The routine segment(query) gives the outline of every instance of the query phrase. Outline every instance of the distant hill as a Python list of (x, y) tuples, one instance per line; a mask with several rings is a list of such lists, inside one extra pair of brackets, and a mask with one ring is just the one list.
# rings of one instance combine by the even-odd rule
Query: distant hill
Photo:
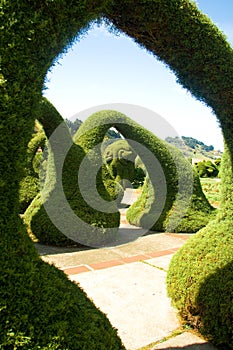
[(221, 158), (222, 154), (222, 152), (216, 150), (215, 151), (213, 146), (211, 145), (209, 146), (204, 144), (203, 142), (191, 137), (182, 136), (181, 138), (179, 137), (168, 137), (164, 140), (169, 143), (180, 149), (186, 158), (191, 158), (193, 159), (193, 163), (204, 160), (214, 160), (218, 158)]

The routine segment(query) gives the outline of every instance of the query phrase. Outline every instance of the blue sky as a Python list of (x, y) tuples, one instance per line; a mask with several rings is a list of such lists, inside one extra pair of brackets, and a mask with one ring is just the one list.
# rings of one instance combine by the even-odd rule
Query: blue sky
[[(208, 144), (214, 145), (215, 149), (223, 149), (221, 132), (215, 117), (211, 112), (209, 108), (192, 97), (190, 93), (177, 84), (175, 76), (160, 62), (156, 58), (142, 49), (126, 36), (115, 36), (111, 34), (103, 27), (91, 29), (79, 42), (74, 44), (67, 54), (62, 57), (47, 75), (46, 89), (44, 94), (54, 105), (64, 118), (74, 119), (75, 115), (84, 120), (88, 113), (82, 113), (87, 109), (92, 112), (92, 107), (99, 106), (93, 110), (103, 109), (102, 105), (115, 104), (116, 107), (124, 104), (135, 105), (145, 108), (159, 114), (175, 130), (178, 135), (190, 136), (198, 139)], [(197, 0), (198, 5), (201, 10), (210, 17), (227, 36), (229, 41), (233, 44), (233, 2), (229, 0)], [(156, 123), (152, 116), (146, 113), (136, 120), (155, 133), (157, 133)], [(125, 111), (119, 108), (123, 112)]]

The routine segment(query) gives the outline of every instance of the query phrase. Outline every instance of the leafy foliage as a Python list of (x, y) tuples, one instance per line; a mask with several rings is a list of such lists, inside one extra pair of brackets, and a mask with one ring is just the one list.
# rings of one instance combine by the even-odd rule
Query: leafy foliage
[(219, 170), (217, 166), (213, 162), (209, 161), (202, 160), (204, 161), (196, 163), (195, 162), (195, 167), (199, 176), (202, 177), (214, 177), (214, 178), (218, 176), (219, 172)]
[[(47, 167), (47, 172), (42, 194), (38, 195), (28, 208), (24, 215), (24, 219), (29, 231), (38, 238), (40, 242), (47, 244), (63, 245), (77, 244), (76, 241), (85, 245), (98, 245), (113, 239), (119, 225), (119, 214), (116, 207), (114, 213), (106, 213), (95, 209), (94, 205), (98, 200), (92, 192), (89, 181), (84, 183), (85, 188), (80, 189), (78, 178), (78, 170), (86, 154), (83, 148), (73, 143), (68, 129), (60, 116), (56, 110), (48, 101), (44, 99), (41, 104), (41, 109), (37, 117), (41, 122), (48, 138), (53, 134), (55, 128), (58, 135), (56, 139), (50, 138), (50, 148)], [(104, 185), (101, 173), (97, 177), (96, 188), (97, 186), (101, 198), (107, 201), (111, 201), (113, 193), (107, 192), (107, 186)], [(73, 223), (73, 221), (68, 222), (70, 207), (80, 220), (79, 225)], [(86, 166), (86, 171), (95, 174), (95, 163), (90, 158)], [(62, 229), (58, 227), (61, 217), (69, 234), (69, 239), (62, 233)], [(53, 220), (49, 215), (46, 208), (50, 207), (50, 204), (54, 206), (53, 211)], [(89, 196), (90, 206), (83, 197), (83, 191)], [(64, 155), (64, 145), (69, 144), (66, 155)], [(60, 179), (59, 170), (62, 167), (62, 180)], [(100, 208), (100, 204), (96, 204), (96, 208)], [(93, 157), (97, 160), (98, 154)], [(59, 202), (59, 206), (55, 205)], [(72, 234), (74, 238), (72, 241)]]
[[(214, 276), (220, 276), (222, 271), (230, 271), (233, 258), (231, 237), (232, 233), (230, 224), (233, 211), (233, 199), (232, 194), (233, 180), (232, 171), (233, 147), (233, 50), (221, 32), (207, 17), (199, 11), (195, 3), (187, 0), (166, 0), (144, 1), (135, 6), (133, 0), (127, 1), (122, 0), (112, 2), (109, 6), (107, 18), (115, 27), (133, 38), (138, 44), (157, 56), (161, 60), (176, 74), (177, 80), (183, 87), (188, 89), (196, 98), (211, 107), (219, 120), (229, 155), (228, 162), (221, 166), (222, 196), (221, 208), (223, 222), (219, 221), (209, 225), (201, 231), (207, 238), (203, 239), (198, 235), (192, 239), (193, 244), (185, 246), (175, 257), (169, 270), (170, 276), (174, 275), (170, 294), (176, 305), (181, 310), (188, 309), (198, 316), (209, 337), (218, 343), (225, 343), (232, 346), (232, 299), (229, 299), (229, 290), (232, 290), (232, 273), (226, 273), (226, 279), (217, 281), (217, 291), (215, 299), (212, 293), (207, 304), (208, 293), (205, 293), (206, 282), (215, 280)], [(192, 293), (193, 289), (200, 290), (203, 285), (201, 297), (195, 298), (198, 293)], [(191, 318), (189, 313), (188, 318), (191, 324), (195, 326), (195, 320)], [(204, 312), (209, 312), (210, 317), (205, 320)], [(222, 262), (225, 256), (226, 266), (224, 270)], [(198, 278), (198, 271), (203, 278)], [(221, 312), (217, 310), (221, 304)], [(216, 246), (217, 236), (219, 241)], [(222, 295), (223, 291), (223, 302), (221, 302)], [(225, 254), (224, 249), (228, 247)], [(214, 282), (212, 286), (214, 292)], [(221, 246), (222, 238), (224, 241)]]
[(39, 191), (39, 176), (40, 162), (42, 159), (42, 151), (45, 147), (46, 137), (41, 127), (37, 121), (36, 123), (34, 133), (28, 145), (27, 152), (27, 162), (24, 171), (24, 176), (20, 183), (19, 196), (20, 212), (23, 213), (37, 194)]
[(54, 267), (42, 262), (33, 246), (19, 217), (19, 188), (21, 180), (25, 175), (24, 170), (27, 166), (27, 147), (31, 139), (36, 113), (41, 97), (45, 76), (48, 70), (55, 62), (58, 56), (65, 52), (77, 36), (83, 34), (89, 23), (101, 15), (106, 2), (98, 0), (94, 2), (86, 1), (71, 2), (66, 0), (56, 1), (7, 1), (1, 3), (1, 18), (2, 28), (0, 55), (1, 53), (0, 98), (1, 102), (0, 141), (1, 152), (0, 157), (1, 168), (0, 181), (0, 230), (1, 234), (0, 245), (0, 272), (1, 276), (0, 293), (0, 348), (5, 349), (21, 349), (25, 350), (52, 349), (110, 349), (115, 350), (124, 348), (117, 334), (105, 316), (93, 304), (79, 286), (71, 283), (65, 275)]
[(126, 140), (119, 140), (112, 143), (106, 147), (103, 154), (103, 158), (105, 162), (107, 168), (110, 174), (114, 180), (121, 183), (125, 187), (123, 183), (126, 180), (133, 183), (135, 171), (135, 161), (136, 155), (135, 153)]

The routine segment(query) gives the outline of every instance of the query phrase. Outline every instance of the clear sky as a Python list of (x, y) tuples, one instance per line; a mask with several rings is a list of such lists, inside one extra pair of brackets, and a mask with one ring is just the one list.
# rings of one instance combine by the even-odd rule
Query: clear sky
[[(222, 136), (216, 118), (211, 112), (209, 108), (194, 98), (176, 82), (175, 76), (160, 62), (153, 56), (142, 49), (129, 38), (123, 35), (117, 36), (110, 34), (105, 27), (94, 27), (78, 42), (74, 44), (67, 54), (63, 56), (47, 75), (46, 89), (44, 94), (54, 105), (64, 118), (72, 119), (76, 116), (84, 120), (86, 114), (82, 112), (96, 106), (112, 104), (127, 104), (136, 105), (154, 111), (167, 121), (176, 131), (178, 135), (190, 136), (198, 139), (208, 145), (212, 144), (217, 149), (223, 149)], [(198, 5), (201, 10), (210, 17), (227, 36), (229, 41), (233, 44), (233, 0), (197, 0)], [(155, 122), (149, 116), (136, 120), (155, 133)], [(103, 109), (101, 106), (96, 109)]]

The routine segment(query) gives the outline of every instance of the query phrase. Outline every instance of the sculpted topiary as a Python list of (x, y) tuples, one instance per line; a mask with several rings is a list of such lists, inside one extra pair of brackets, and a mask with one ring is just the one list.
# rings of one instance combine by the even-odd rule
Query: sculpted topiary
[(136, 154), (130, 146), (126, 140), (119, 140), (112, 143), (106, 147), (103, 154), (103, 158), (109, 172), (112, 178), (118, 182), (122, 181), (123, 187), (126, 187), (126, 182), (124, 186), (124, 180), (128, 180), (130, 182), (134, 181), (135, 168), (135, 164)]
[[(27, 152), (27, 163), (24, 172), (24, 178), (21, 180), (19, 194), (20, 209), (21, 213), (23, 213), (35, 197), (39, 191), (39, 176), (40, 162), (42, 159), (42, 151), (45, 147), (46, 137), (41, 126), (36, 121), (35, 126), (35, 132), (33, 136), (28, 145)], [(41, 152), (37, 151), (41, 149)]]
[(107, 349), (124, 349), (120, 339), (105, 315), (99, 310), (95, 306), (78, 286), (68, 280), (64, 273), (42, 261), (27, 234), (19, 215), (19, 184), (24, 175), (24, 169), (27, 164), (27, 148), (33, 130), (36, 110), (41, 99), (41, 93), (47, 71), (55, 61), (56, 57), (66, 50), (78, 33), (84, 32), (90, 21), (100, 16), (105, 5), (104, 1), (91, 2), (81, 1), (70, 3), (70, 1), (11, 1), (6, 0), (1, 5), (1, 23), (3, 23), (1, 41), (1, 62), (0, 89), (1, 99), (0, 144), (1, 150), (0, 161), (1, 165), (0, 184), (0, 230), (1, 234), (0, 245), (0, 273), (1, 277), (0, 290), (0, 348), (5, 349), (41, 350), (54, 349)]
[(96, 144), (101, 143), (107, 130), (112, 126), (126, 138), (115, 142), (105, 148), (103, 155), (104, 160), (111, 177), (116, 179), (117, 182), (127, 180), (133, 182), (136, 157), (140, 157), (147, 171), (147, 177), (143, 188), (141, 197), (131, 206), (127, 213), (127, 219), (132, 224), (156, 231), (195, 232), (206, 225), (212, 216), (214, 210), (209, 203), (202, 191), (198, 175), (193, 171), (192, 167), (179, 150), (163, 141), (141, 126), (123, 114), (116, 111), (106, 111), (108, 110), (95, 113), (89, 117), (74, 136), (74, 140), (86, 150), (92, 150)]
[[(187, 246), (175, 258), (177, 263), (172, 263), (169, 273), (170, 294), (184, 316), (191, 324), (196, 325), (193, 317), (199, 315), (199, 324), (203, 333), (206, 331), (216, 344), (226, 344), (232, 347), (232, 297), (229, 291), (232, 291), (232, 242), (233, 232), (231, 219), (233, 211), (232, 187), (233, 175), (232, 162), (233, 156), (233, 51), (223, 35), (206, 16), (201, 13), (193, 2), (186, 0), (147, 0), (143, 1), (123, 0), (106, 0), (70, 2), (66, 0), (56, 1), (14, 1), (5, 0), (1, 7), (2, 38), (1, 44), (2, 69), (0, 78), (1, 86), (1, 135), (0, 216), (1, 247), (0, 261), (1, 271), (0, 304), (1, 315), (0, 332), (1, 345), (6, 348), (13, 347), (20, 343), (24, 349), (53, 348), (73, 349), (80, 348), (97, 349), (119, 349), (123, 348), (114, 331), (104, 316), (90, 302), (82, 291), (67, 280), (63, 273), (41, 261), (26, 233), (19, 216), (19, 187), (26, 161), (26, 152), (34, 122), (34, 112), (40, 101), (46, 73), (58, 56), (70, 46), (77, 35), (83, 33), (91, 21), (105, 17), (112, 24), (134, 39), (139, 44), (163, 61), (176, 75), (179, 82), (200, 100), (210, 106), (218, 118), (226, 143), (228, 158), (223, 166), (221, 214), (215, 224), (208, 225), (203, 231), (209, 239), (203, 239), (202, 235), (197, 234)], [(197, 263), (200, 259), (202, 271), (201, 277), (196, 275)], [(207, 301), (209, 294), (214, 293), (210, 286), (218, 286), (216, 293), (212, 297), (211, 302)], [(188, 271), (189, 277), (180, 280), (183, 271)], [(224, 235), (223, 244), (215, 241)], [(190, 270), (190, 255), (195, 266)], [(222, 312), (215, 312), (219, 305)], [(215, 273), (210, 265), (215, 266)], [(194, 302), (193, 295), (197, 295)]]
[[(41, 193), (37, 196), (24, 214), (24, 220), (29, 229), (42, 243), (59, 245), (80, 243), (86, 245), (95, 246), (99, 246), (113, 240), (118, 231), (120, 217), (116, 206), (113, 212), (98, 211), (94, 208), (101, 208), (100, 197), (110, 206), (110, 202), (113, 198), (106, 190), (107, 186), (104, 185), (104, 181), (96, 165), (99, 156), (102, 164), (101, 154), (86, 154), (87, 150), (73, 143), (70, 133), (66, 125), (57, 111), (45, 98), (41, 103), (37, 118), (43, 125), (46, 135), (49, 139), (49, 153), (46, 177)], [(86, 158), (86, 163), (84, 171), (92, 173), (95, 180), (95, 170), (97, 175), (97, 180), (93, 188), (84, 173), (83, 177), (83, 181), (78, 178), (81, 164)], [(72, 212), (74, 212), (80, 220), (72, 224)], [(93, 193), (96, 186), (98, 190), (98, 194)], [(58, 207), (56, 212), (54, 207), (59, 203)], [(64, 155), (64, 146), (66, 146), (66, 151)], [(88, 196), (89, 203), (85, 201)], [(59, 172), (62, 168), (62, 174)]]

